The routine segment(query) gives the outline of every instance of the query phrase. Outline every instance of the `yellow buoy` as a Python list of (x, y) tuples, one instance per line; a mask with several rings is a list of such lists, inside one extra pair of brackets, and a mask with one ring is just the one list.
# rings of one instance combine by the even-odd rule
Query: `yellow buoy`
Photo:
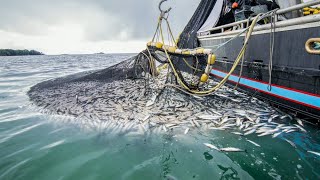
[(216, 59), (216, 56), (214, 54), (210, 54), (208, 57), (208, 62), (207, 63), (211, 65), (215, 63)]
[(310, 11), (306, 11), (302, 13), (304, 14), (302, 15), (310, 15)]
[(184, 55), (190, 55), (190, 51), (188, 50), (184, 51), (181, 53)]
[(206, 74), (202, 74), (201, 78), (200, 79), (201, 82), (204, 83), (208, 81), (209, 76)]
[(311, 9), (309, 7), (305, 7), (304, 9), (303, 7), (303, 11), (309, 11)]
[(161, 42), (156, 42), (155, 46), (157, 46), (155, 47), (161, 49), (163, 45)]
[(175, 52), (177, 48), (173, 46), (169, 46), (167, 50), (168, 50), (168, 52), (172, 53), (176, 53)]
[(196, 53), (199, 54), (203, 54), (204, 48), (200, 48), (196, 50)]

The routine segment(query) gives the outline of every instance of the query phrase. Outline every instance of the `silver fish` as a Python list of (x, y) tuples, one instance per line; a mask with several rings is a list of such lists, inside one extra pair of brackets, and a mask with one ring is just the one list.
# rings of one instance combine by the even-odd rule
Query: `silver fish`
[(232, 147), (228, 147), (226, 148), (220, 148), (220, 151), (227, 152), (244, 152), (246, 151), (241, 149)]
[(213, 116), (215, 115), (201, 115), (197, 116), (198, 118), (208, 120), (215, 120), (221, 118), (221, 116), (219, 115)]
[(289, 144), (295, 148), (297, 148), (295, 144), (291, 141), (285, 138), (283, 139), (289, 143)]
[(287, 133), (288, 133), (296, 131), (295, 129), (292, 129), (286, 132)]
[(164, 131), (167, 132), (167, 129), (165, 125), (162, 126)]
[(246, 114), (246, 118), (250, 120), (251, 122), (255, 122), (252, 118), (247, 115)]
[(302, 131), (306, 133), (307, 131), (305, 129), (300, 126), (296, 124), (293, 124), (300, 129)]
[(278, 136), (282, 133), (284, 132), (281, 131), (272, 135), (272, 138), (274, 138)]
[(241, 124), (241, 119), (238, 117), (236, 117), (236, 126), (240, 126), (242, 123)]
[(209, 148), (214, 149), (218, 151), (220, 151), (220, 149), (213, 145), (208, 143), (202, 143)]
[(246, 141), (247, 141), (253, 144), (258, 147), (260, 147), (260, 145), (252, 141), (247, 139)]
[(270, 131), (266, 131), (268, 132), (265, 132), (261, 134), (258, 135), (259, 137), (269, 135), (274, 133)]
[(243, 136), (243, 134), (239, 132), (230, 132), (233, 134)]
[(197, 121), (193, 120), (194, 123), (196, 127), (200, 127), (200, 125)]
[(237, 124), (226, 124), (222, 127), (233, 127)]
[(314, 154), (318, 156), (320, 156), (320, 153), (318, 152), (310, 151), (306, 151), (313, 154)]
[(141, 121), (145, 121), (150, 118), (150, 115), (148, 115)]
[(302, 121), (300, 121), (302, 120), (297, 118), (297, 121), (299, 125), (304, 126)]
[(222, 124), (223, 124), (231, 119), (227, 118), (229, 117), (227, 117), (223, 118), (223, 120), (219, 123)]
[(187, 134), (189, 130), (189, 128), (187, 128), (184, 132), (184, 134)]
[(257, 130), (255, 129), (253, 129), (249, 131), (243, 134), (245, 135), (245, 136), (253, 133)]

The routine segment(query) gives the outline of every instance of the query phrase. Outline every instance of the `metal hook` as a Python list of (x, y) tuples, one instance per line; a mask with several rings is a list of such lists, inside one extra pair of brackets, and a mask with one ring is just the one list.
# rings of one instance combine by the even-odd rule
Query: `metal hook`
[(161, 17), (164, 17), (165, 15), (165, 14), (169, 13), (172, 8), (171, 7), (166, 10), (162, 10), (161, 5), (166, 1), (168, 0), (161, 0), (161, 2), (160, 2), (158, 7), (161, 13)]

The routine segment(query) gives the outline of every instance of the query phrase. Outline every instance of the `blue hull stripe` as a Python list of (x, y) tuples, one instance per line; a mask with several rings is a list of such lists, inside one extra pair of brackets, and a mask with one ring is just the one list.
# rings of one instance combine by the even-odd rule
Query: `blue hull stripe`
[[(299, 103), (307, 105), (314, 107), (312, 108), (320, 109), (320, 97), (314, 96), (291, 90), (275, 86), (272, 86), (271, 91), (268, 90), (268, 84), (263, 83), (254, 81), (246, 78), (242, 77), (239, 83), (243, 85), (248, 86), (263, 92), (273, 95), (282, 97), (285, 99), (296, 101), (297, 103), (301, 102)], [(211, 73), (212, 74), (223, 78), (228, 74), (217, 70), (216, 70), (212, 70)], [(236, 82), (238, 82), (239, 78), (238, 76), (230, 75), (229, 80)]]

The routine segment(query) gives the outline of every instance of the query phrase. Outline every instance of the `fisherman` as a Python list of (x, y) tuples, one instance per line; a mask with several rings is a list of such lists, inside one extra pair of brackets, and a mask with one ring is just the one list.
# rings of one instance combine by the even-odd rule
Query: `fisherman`
[(231, 2), (233, 1), (232, 8), (232, 9), (236, 9), (239, 8), (239, 9), (243, 8), (244, 5), (250, 6), (265, 5), (267, 6), (268, 10), (269, 11), (273, 10), (277, 8), (280, 8), (278, 4), (274, 1), (276, 0), (268, 1), (269, 0), (231, 0)]
[(279, 8), (279, 7), (275, 1), (275, 0), (270, 1), (266, 0), (230, 0), (232, 3), (232, 7), (234, 14), (236, 22), (237, 21), (243, 20), (248, 18), (250, 15), (254, 14), (265, 13), (268, 11), (275, 10), (273, 9)]

